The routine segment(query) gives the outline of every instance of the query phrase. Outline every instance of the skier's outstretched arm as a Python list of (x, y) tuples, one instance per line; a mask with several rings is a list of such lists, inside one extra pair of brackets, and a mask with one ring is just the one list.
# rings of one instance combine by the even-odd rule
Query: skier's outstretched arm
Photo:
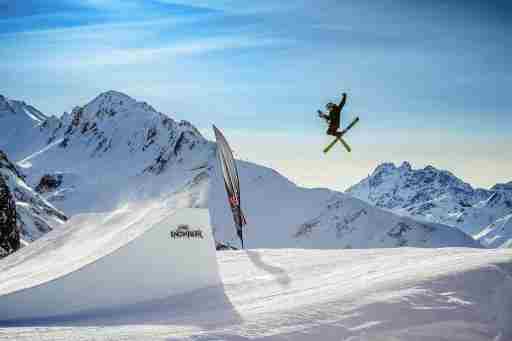
[(342, 96), (342, 98), (340, 102), (339, 107), (340, 111), (342, 110), (346, 102), (347, 97), (346, 93), (343, 93)]
[(318, 116), (327, 120), (331, 119), (330, 118), (330, 117), (320, 110), (317, 110), (318, 114)]

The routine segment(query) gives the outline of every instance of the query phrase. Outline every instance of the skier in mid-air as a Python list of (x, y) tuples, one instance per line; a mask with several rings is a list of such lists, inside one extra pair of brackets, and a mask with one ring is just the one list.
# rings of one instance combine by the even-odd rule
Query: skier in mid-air
[(338, 137), (339, 132), (338, 131), (340, 124), (341, 111), (346, 101), (347, 96), (346, 93), (342, 93), (342, 98), (339, 104), (337, 105), (331, 102), (327, 103), (325, 107), (328, 111), (328, 115), (318, 109), (319, 118), (320, 117), (326, 120), (328, 124), (328, 128), (326, 132), (329, 136), (330, 135)]
[(338, 131), (340, 127), (341, 119), (341, 112), (346, 102), (347, 97), (346, 93), (342, 93), (342, 98), (339, 104), (337, 105), (331, 102), (326, 104), (326, 109), (328, 110), (328, 114), (326, 114), (320, 110), (318, 110), (318, 116), (326, 120), (328, 124), (328, 128), (326, 132), (327, 135), (335, 136), (337, 138), (332, 142), (324, 149), (324, 153), (327, 153), (334, 145), (338, 140), (342, 143), (349, 153), (351, 150), (350, 146), (346, 143), (342, 137), (345, 133), (353, 127), (359, 120), (358, 116), (344, 129), (342, 131)]

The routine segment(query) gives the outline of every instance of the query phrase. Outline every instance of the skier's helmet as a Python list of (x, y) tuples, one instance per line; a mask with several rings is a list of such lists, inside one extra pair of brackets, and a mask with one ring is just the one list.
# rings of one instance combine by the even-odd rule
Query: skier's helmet
[(331, 110), (335, 107), (335, 104), (331, 102), (330, 102), (325, 105), (326, 109), (330, 111)]

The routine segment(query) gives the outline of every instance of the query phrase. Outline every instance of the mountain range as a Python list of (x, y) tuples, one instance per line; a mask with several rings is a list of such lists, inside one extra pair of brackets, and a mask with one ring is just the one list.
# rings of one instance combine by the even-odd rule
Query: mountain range
[[(99, 95), (88, 103), (58, 117), (46, 115), (26, 103), (1, 97), (0, 112), (0, 145), (18, 172), (36, 196), (67, 217), (95, 212), (111, 212), (128, 203), (157, 200), (174, 207), (208, 207), (216, 241), (225, 245), (238, 246), (224, 187), (217, 164), (215, 143), (207, 140), (190, 122), (173, 120), (170, 114), (159, 112), (145, 102), (138, 101), (120, 92), (108, 91)], [(470, 205), (475, 208), (486, 200), (490, 201), (486, 207), (498, 199), (500, 203), (507, 204), (508, 190), (488, 190), (501, 197), (490, 198), (485, 190), (474, 190), (448, 177), (430, 182), (432, 190), (427, 190), (430, 179), (418, 180), (426, 194), (413, 200), (415, 194), (395, 195), (385, 194), (391, 180), (397, 176), (390, 163), (379, 167), (380, 175), (371, 179), (371, 200), (361, 194), (370, 181), (366, 179), (346, 193), (322, 189), (309, 189), (298, 186), (274, 170), (244, 161), (238, 161), (241, 183), (242, 205), (248, 221), (245, 231), (247, 248), (277, 248), (290, 247), (313, 248), (359, 248), (409, 246), (424, 247), (459, 246), (480, 247), (481, 243), (451, 224), (451, 220), (441, 221), (424, 219), (420, 214), (404, 213), (404, 209), (435, 199), (448, 187), (458, 201), (454, 205)], [(403, 164), (400, 172), (406, 172), (410, 165)], [(377, 186), (381, 195), (374, 195)]]
[[(487, 230), (512, 212), (512, 182), (504, 184), (497, 184), (488, 189), (474, 188), (469, 184), (464, 182), (449, 171), (437, 169), (431, 165), (421, 169), (413, 169), (408, 162), (403, 162), (399, 167), (391, 163), (383, 163), (375, 169), (371, 175), (349, 188), (346, 192), (351, 195), (374, 205), (391, 211), (401, 215), (406, 215), (422, 221), (434, 222), (454, 226), (469, 234), (482, 238), (481, 231)], [(486, 246), (490, 244), (482, 240)]]

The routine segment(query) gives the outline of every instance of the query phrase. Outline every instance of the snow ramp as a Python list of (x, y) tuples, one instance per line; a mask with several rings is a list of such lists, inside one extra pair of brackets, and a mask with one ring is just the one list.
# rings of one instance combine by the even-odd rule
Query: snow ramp
[(171, 210), (153, 204), (142, 207), (125, 207), (113, 212), (77, 216), (64, 228), (52, 232), (16, 253), (0, 261), (0, 325), (11, 321), (31, 319), (45, 319), (123, 307), (162, 299), (203, 288), (220, 285), (220, 280), (208, 210), (191, 208)]

